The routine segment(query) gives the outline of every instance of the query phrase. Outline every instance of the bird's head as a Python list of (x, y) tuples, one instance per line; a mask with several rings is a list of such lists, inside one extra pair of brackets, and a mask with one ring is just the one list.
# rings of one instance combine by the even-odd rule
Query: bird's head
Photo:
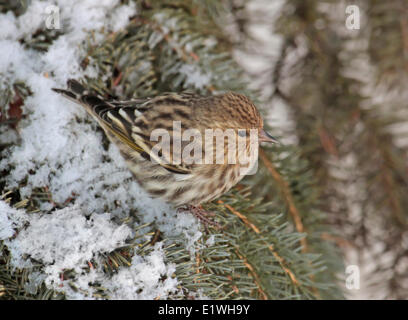
[(244, 95), (236, 93), (230, 92), (223, 95), (221, 99), (222, 111), (223, 112), (228, 124), (232, 129), (237, 130), (239, 135), (248, 137), (249, 139), (251, 129), (256, 129), (258, 133), (258, 142), (278, 143), (277, 139), (264, 130), (263, 125), (263, 120), (258, 110), (251, 100)]

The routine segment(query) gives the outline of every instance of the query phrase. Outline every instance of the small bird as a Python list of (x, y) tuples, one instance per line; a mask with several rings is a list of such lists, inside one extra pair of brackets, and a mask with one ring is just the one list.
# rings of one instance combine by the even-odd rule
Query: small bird
[[(154, 97), (125, 101), (109, 100), (87, 90), (77, 81), (72, 79), (67, 82), (68, 90), (51, 88), (56, 92), (85, 107), (87, 111), (100, 125), (112, 143), (117, 145), (130, 170), (139, 184), (153, 197), (161, 198), (181, 210), (189, 211), (203, 221), (213, 224), (200, 204), (215, 199), (229, 190), (244, 177), (242, 169), (246, 172), (256, 163), (258, 154), (251, 151), (251, 133), (256, 132), (255, 147), (258, 148), (260, 142), (277, 143), (276, 139), (263, 130), (263, 121), (254, 104), (244, 95), (231, 92), (219, 95), (203, 96), (191, 93), (167, 93)], [(207, 135), (208, 132), (224, 132), (232, 133), (237, 141), (245, 142), (243, 149), (228, 143), (229, 136), (221, 136), (224, 143), (220, 149), (215, 136)], [(165, 146), (157, 152), (158, 139), (152, 138), (155, 133), (161, 133), (161, 143)], [(169, 137), (168, 146), (163, 143), (166, 131)], [(248, 162), (238, 160), (243, 156), (247, 156)], [(236, 161), (230, 161), (229, 155), (237, 157)], [(191, 135), (184, 140), (187, 131)], [(205, 159), (208, 150), (210, 155)], [(191, 158), (192, 150), (195, 154)], [(186, 161), (192, 159), (198, 161)]]

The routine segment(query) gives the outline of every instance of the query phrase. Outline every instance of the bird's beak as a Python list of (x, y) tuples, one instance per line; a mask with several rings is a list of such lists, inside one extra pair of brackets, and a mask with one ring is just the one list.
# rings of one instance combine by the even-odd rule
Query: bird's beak
[(279, 141), (274, 137), (264, 130), (262, 128), (259, 133), (259, 142), (266, 142), (275, 143), (279, 143)]

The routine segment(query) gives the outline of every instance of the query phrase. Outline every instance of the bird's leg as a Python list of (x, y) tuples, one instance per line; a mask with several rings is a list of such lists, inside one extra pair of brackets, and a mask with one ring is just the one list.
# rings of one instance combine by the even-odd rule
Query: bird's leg
[(202, 206), (201, 205), (199, 206), (187, 205), (184, 207), (182, 207), (178, 209), (179, 212), (183, 212), (188, 211), (191, 213), (201, 221), (205, 226), (206, 228), (209, 224), (217, 228), (218, 228), (222, 227), (218, 223), (207, 217), (211, 216), (215, 216), (215, 213), (204, 210)]

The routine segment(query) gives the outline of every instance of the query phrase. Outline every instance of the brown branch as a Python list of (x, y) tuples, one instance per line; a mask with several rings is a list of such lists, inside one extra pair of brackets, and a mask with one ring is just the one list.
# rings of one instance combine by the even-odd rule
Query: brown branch
[(227, 204), (224, 204), (221, 200), (217, 202), (221, 204), (222, 204), (227, 208), (234, 214), (238, 216), (243, 222), (258, 234), (260, 233), (260, 230), (253, 224), (249, 221), (247, 217), (246, 217), (242, 214), (234, 209), (234, 208)]
[(318, 128), (318, 133), (320, 140), (322, 146), (325, 151), (329, 154), (336, 157), (338, 159), (339, 155), (333, 136), (329, 134), (329, 132), (322, 126)]
[[(299, 283), (294, 274), (290, 269), (285, 266), (285, 262), (283, 258), (279, 256), (279, 254), (274, 250), (273, 245), (268, 245), (268, 249), (270, 250), (281, 266), (283, 270), (287, 273), (290, 278), (295, 285), (299, 285)], [(224, 203), (223, 201), (219, 200), (218, 203), (222, 204), (234, 214), (237, 216), (249, 227), (257, 234), (261, 233), (258, 227), (257, 227), (252, 223), (249, 220), (249, 219), (229, 205)]]
[[(282, 177), (268, 158), (265, 152), (261, 148), (259, 151), (259, 155), (266, 167), (280, 187), (284, 197), (286, 203), (289, 209), (289, 213), (290, 213), (294, 221), (296, 230), (301, 233), (305, 232), (303, 224), (301, 220), (300, 213), (295, 205), (294, 200), (290, 191), (288, 183)], [(280, 261), (282, 260), (281, 267), (288, 273), (292, 280), (295, 284), (299, 284), (293, 274), (289, 269), (285, 270), (284, 262), (282, 258), (276, 254), (276, 258)], [(308, 248), (306, 237), (303, 237), (300, 241), (302, 248), (303, 253), (307, 252)], [(319, 293), (316, 287), (311, 287), (316, 297), (319, 297)], [(315, 278), (314, 275), (310, 275), (310, 278), (313, 282)], [(269, 248), (272, 250), (274, 248)]]
[(391, 173), (390, 172), (389, 168), (387, 167), (383, 164), (382, 166), (383, 172), (382, 174), (383, 180), (386, 186), (385, 191), (387, 194), (389, 203), (392, 209), (393, 214), (394, 212), (394, 217), (403, 225), (407, 225), (407, 221), (405, 217), (404, 212), (401, 206), (401, 204), (397, 198), (394, 191), (396, 188), (394, 180)]
[(239, 253), (238, 249), (235, 250), (235, 251), (237, 255), (243, 262), (246, 267), (247, 267), (251, 274), (254, 279), (255, 283), (256, 284), (261, 295), (263, 300), (268, 300), (268, 296), (267, 295), (263, 290), (261, 286), (259, 277), (255, 271), (255, 270), (253, 267), (244, 256)]
[(270, 245), (268, 248), (272, 253), (276, 259), (277, 259), (281, 266), (284, 270), (289, 276), (294, 284), (298, 286), (299, 284), (299, 283), (292, 271), (285, 266), (285, 262), (283, 258), (279, 256), (277, 252), (274, 250), (273, 245)]
[[(301, 233), (305, 232), (303, 224), (301, 219), (300, 214), (295, 204), (287, 182), (283, 178), (272, 163), (268, 158), (265, 152), (261, 148), (259, 151), (259, 155), (265, 166), (275, 180), (278, 184), (283, 194), (285, 202), (294, 221), (296, 230)], [(305, 237), (300, 240), (302, 247), (302, 252), (307, 252), (307, 242)]]
[[(402, 3), (403, 9), (402, 7), (403, 11), (400, 18), (400, 24), (402, 37), (403, 51), (403, 55), (405, 59), (408, 59), (408, 27), (407, 10)], [(408, 63), (406, 63), (405, 66), (406, 71), (408, 71)]]
[(393, 160), (393, 156), (389, 150), (384, 144), (384, 140), (385, 141), (392, 138), (388, 135), (386, 136), (382, 136), (377, 133), (378, 129), (374, 124), (369, 122), (366, 125), (371, 134), (370, 135), (370, 139), (373, 143), (375, 148), (379, 151), (379, 154), (382, 160), (380, 163), (380, 167), (381, 177), (383, 182), (385, 186), (384, 191), (387, 196), (387, 199), (392, 213), (396, 220), (404, 226), (408, 225), (408, 222), (405, 216), (404, 211), (399, 200), (395, 191), (398, 183), (393, 176), (393, 171), (396, 171), (399, 176), (403, 181), (407, 182), (404, 175), (403, 170), (400, 165)]

